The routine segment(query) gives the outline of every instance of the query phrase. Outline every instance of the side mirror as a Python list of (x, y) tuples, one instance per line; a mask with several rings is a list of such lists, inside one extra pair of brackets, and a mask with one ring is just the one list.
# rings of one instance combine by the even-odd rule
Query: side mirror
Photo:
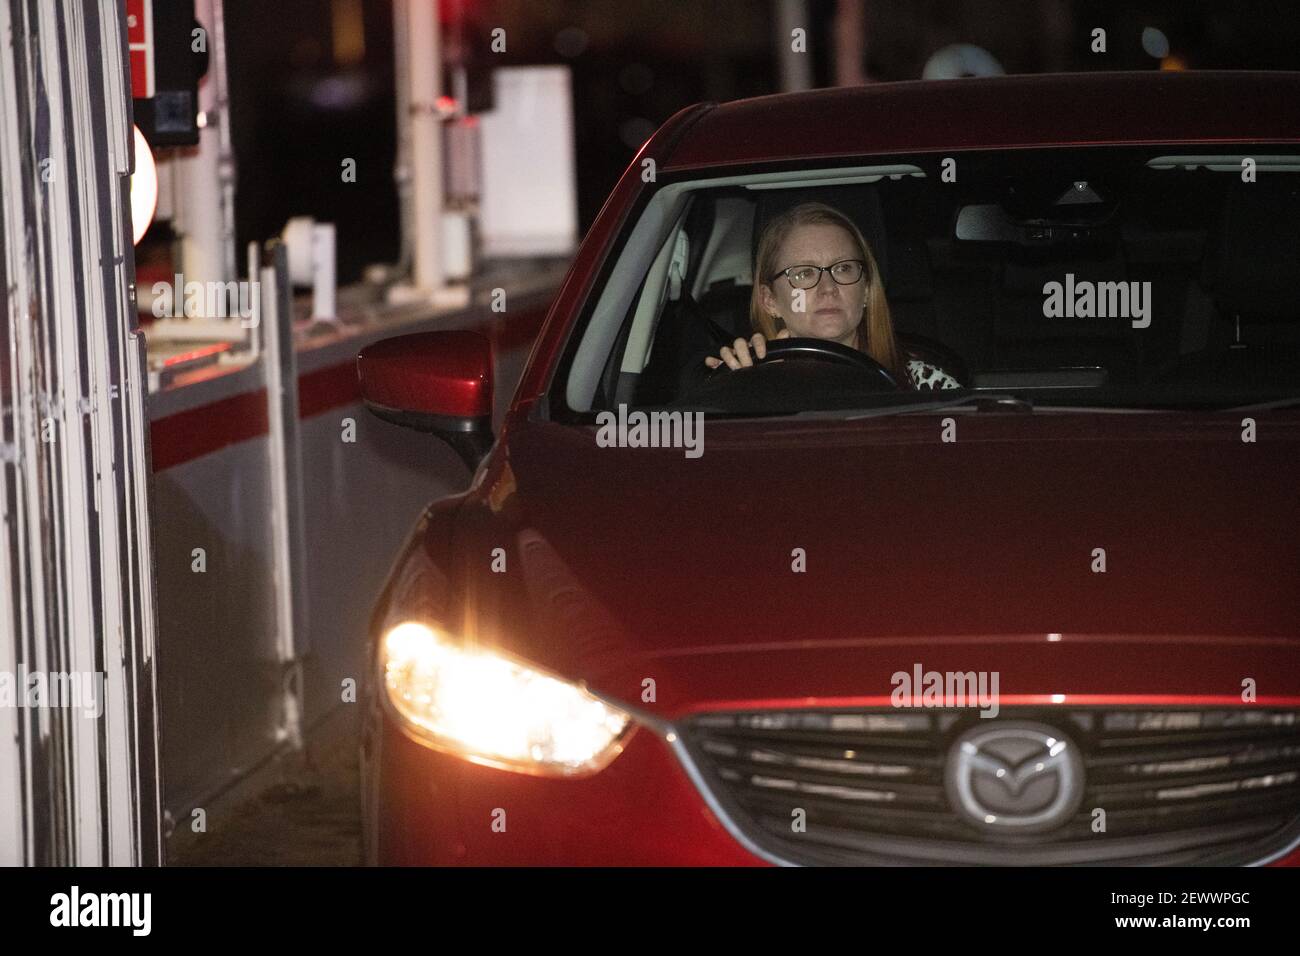
[(442, 331), (411, 334), (385, 339), (361, 349), (357, 363), (361, 395), (368, 409), (379, 418), (406, 427), (435, 434), (447, 441), (473, 471), (492, 444), (492, 349), (487, 337), (472, 331)]

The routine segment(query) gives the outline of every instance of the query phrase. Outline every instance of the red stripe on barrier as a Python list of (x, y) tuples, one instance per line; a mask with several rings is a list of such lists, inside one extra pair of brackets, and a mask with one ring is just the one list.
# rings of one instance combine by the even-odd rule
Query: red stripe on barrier
[[(150, 423), (152, 468), (155, 473), (219, 450), (231, 444), (265, 435), (269, 430), (266, 389), (258, 389), (158, 419)], [(335, 407), (351, 404), (360, 400), (355, 357), (342, 363), (326, 367), (300, 376), (298, 384), (298, 416), (305, 419)]]
[(351, 404), (361, 400), (356, 357), (345, 362), (301, 375), (298, 382), (298, 414), (300, 419), (306, 419), (335, 407)]
[(150, 438), (153, 472), (158, 472), (233, 444), (266, 434), (269, 429), (266, 391), (259, 389), (165, 417), (150, 423)]

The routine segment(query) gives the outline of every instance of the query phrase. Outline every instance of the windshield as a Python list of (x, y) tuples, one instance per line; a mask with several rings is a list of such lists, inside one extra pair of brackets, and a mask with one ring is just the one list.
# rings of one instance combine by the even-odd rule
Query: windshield
[(1185, 146), (1049, 149), (889, 158), (870, 164), (679, 182), (661, 190), (631, 225), (591, 300), (556, 382), (564, 407), (578, 414), (624, 406), (696, 409), (719, 415), (809, 414), (960, 405), (1046, 409), (1219, 409), (1283, 404), (1300, 393), (1300, 155), (1283, 147)]

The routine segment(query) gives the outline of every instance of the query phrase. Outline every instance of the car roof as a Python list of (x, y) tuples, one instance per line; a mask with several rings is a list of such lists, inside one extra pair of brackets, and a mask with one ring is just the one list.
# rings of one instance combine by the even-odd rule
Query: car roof
[(659, 164), (661, 169), (682, 169), (871, 154), (1072, 145), (1300, 141), (1295, 103), (1300, 102), (1300, 72), (1216, 71), (1164, 72), (1151, 71), (1029, 75), (873, 84), (775, 95), (697, 106), (673, 138)]

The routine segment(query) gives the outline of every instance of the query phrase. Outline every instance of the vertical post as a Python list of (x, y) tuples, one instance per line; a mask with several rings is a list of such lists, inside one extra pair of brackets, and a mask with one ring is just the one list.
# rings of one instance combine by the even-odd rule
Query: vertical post
[(835, 53), (834, 57), (835, 85), (840, 86), (857, 86), (865, 84), (866, 78), (863, 65), (865, 57), (865, 32), (863, 0), (837, 0), (834, 22), (834, 35)]
[(439, 43), (438, 4), (429, 0), (402, 0), (408, 18), (404, 35), (409, 45), (406, 63), (409, 84), (407, 94), (411, 150), (410, 161), (412, 180), (412, 223), (414, 246), (413, 283), (422, 290), (433, 294), (442, 287), (443, 281), (440, 257), (441, 215), (443, 204), (443, 163), (441, 151), (441, 119), (437, 102), (440, 90), (441, 61)]
[(296, 353), (292, 335), (292, 292), (289, 280), (288, 247), (276, 239), (267, 248), (270, 263), (261, 269), (260, 296), (262, 303), (260, 329), (263, 335), (269, 432), (271, 518), (278, 657), (285, 665), (282, 693), (283, 710), (279, 738), (298, 748), (302, 746), (303, 697), (299, 662), (308, 649), (305, 568), (305, 543), (302, 492), (301, 447), (299, 433)]
[(395, 98), (396, 102), (396, 149), (393, 175), (399, 202), (400, 226), (400, 247), (399, 274), (409, 276), (413, 268), (414, 254), (414, 241), (412, 215), (412, 183), (409, 46), (406, 40), (409, 0), (393, 0)]
[(792, 31), (797, 28), (803, 28), (806, 38), (811, 29), (807, 0), (775, 0), (775, 42), (781, 92), (793, 92), (811, 89), (814, 84), (810, 57), (812, 52), (795, 52), (792, 48)]
[(196, 16), (207, 35), (209, 67), (199, 86), (199, 106), (204, 122), (200, 129), (198, 146), (184, 151), (177, 157), (174, 181), (178, 192), (174, 224), (180, 235), (181, 269), (186, 281), (227, 283), (236, 278), (236, 252), (234, 232), (234, 163), (230, 137), (225, 62), (223, 12), (222, 0), (196, 0)]

